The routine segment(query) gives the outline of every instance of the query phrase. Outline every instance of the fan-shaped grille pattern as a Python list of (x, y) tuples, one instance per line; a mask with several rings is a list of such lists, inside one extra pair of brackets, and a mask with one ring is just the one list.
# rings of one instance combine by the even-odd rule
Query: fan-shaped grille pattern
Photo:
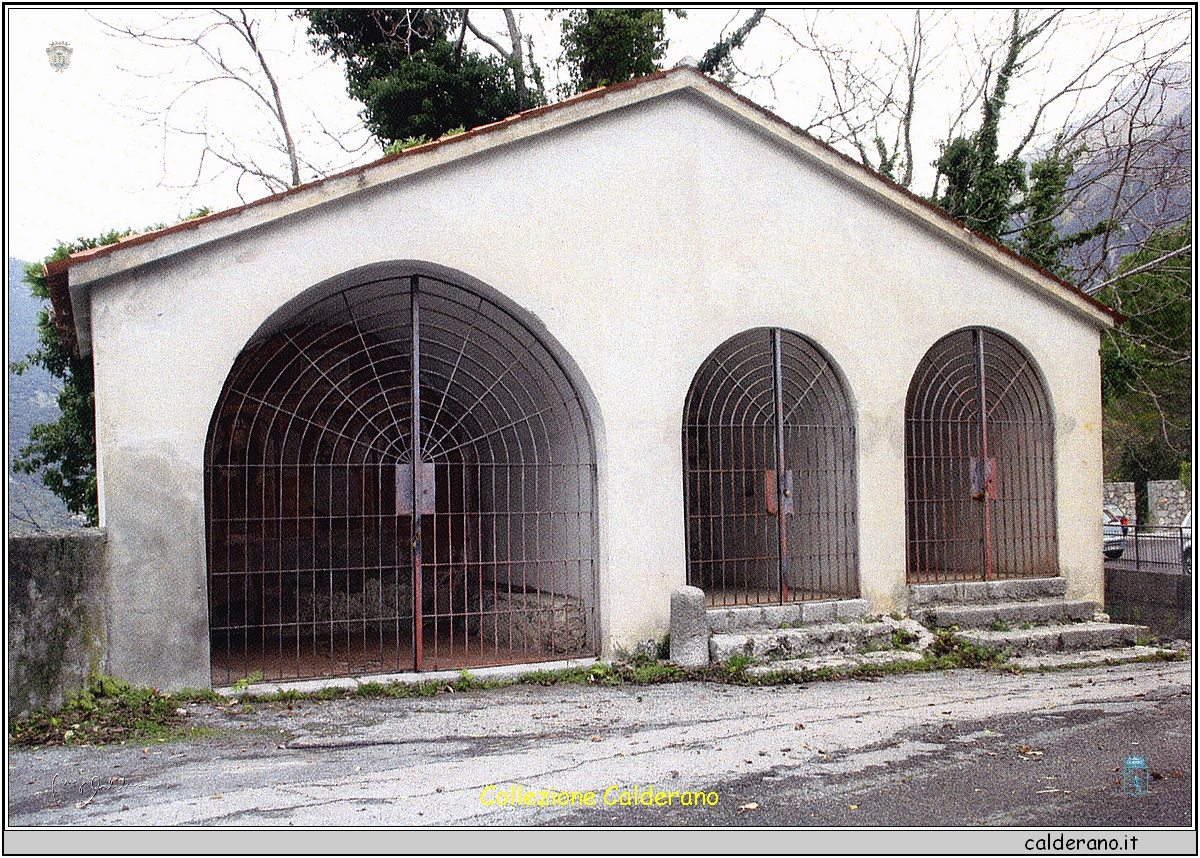
[(253, 337), (229, 375), (210, 428), (206, 470), (210, 618), (215, 685), (260, 671), (268, 679), (469, 666), (593, 653), (598, 639), (595, 582), (595, 459), (586, 415), (563, 367), (530, 329), (499, 304), (450, 282), (423, 276), (370, 280), (316, 299)]
[(957, 331), (936, 343), (920, 363), (911, 382), (906, 405), (906, 501), (908, 580), (912, 583), (1057, 575), (1053, 464), (1053, 422), (1049, 402), (1035, 365), (1019, 346), (995, 331), (977, 328)]
[[(683, 431), (689, 583), (704, 589), (713, 604), (749, 604), (858, 596), (853, 418), (841, 381), (827, 358), (809, 340), (789, 331), (762, 328), (743, 332), (720, 345), (698, 370), (686, 400)], [(781, 534), (779, 526), (781, 507), (786, 525)]]

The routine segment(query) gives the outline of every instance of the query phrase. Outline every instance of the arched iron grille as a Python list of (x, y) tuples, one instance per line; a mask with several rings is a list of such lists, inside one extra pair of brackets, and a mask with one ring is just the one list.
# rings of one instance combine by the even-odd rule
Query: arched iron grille
[(855, 438), (851, 410), (840, 379), (828, 359), (808, 340), (790, 331), (761, 328), (740, 333), (718, 347), (697, 371), (685, 404), (683, 434), (689, 583), (706, 591), (710, 604), (731, 605), (858, 597), (855, 483)]
[(1006, 337), (986, 328), (957, 330), (935, 344), (920, 363), (911, 382), (906, 405), (906, 501), (908, 579), (909, 583), (1053, 576), (1058, 575), (1053, 472), (1053, 422), (1049, 402), (1035, 365), (1022, 349)]
[(271, 679), (478, 666), (594, 653), (598, 639), (595, 570), (595, 461), (588, 420), (566, 372), (533, 332), (504, 308), (468, 289), (429, 276), (371, 280), (329, 294), (256, 335), (235, 362), (212, 419), (206, 461), (206, 500), (213, 683), (222, 685), (257, 672)]

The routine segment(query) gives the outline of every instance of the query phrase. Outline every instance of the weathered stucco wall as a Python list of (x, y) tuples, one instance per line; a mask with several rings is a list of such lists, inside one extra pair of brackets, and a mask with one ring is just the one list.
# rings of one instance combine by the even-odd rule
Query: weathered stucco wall
[(207, 678), (203, 472), (204, 443), (217, 397), (240, 348), (278, 306), (325, 279), (389, 260), (418, 260), (460, 271), (495, 288), (540, 322), (578, 366), (597, 432), (601, 610), (604, 650), (658, 636), (668, 628), (670, 592), (686, 582), (681, 430), (684, 399), (695, 372), (721, 341), (748, 328), (779, 325), (816, 341), (843, 373), (856, 420), (860, 577), (863, 597), (879, 612), (905, 606), (904, 406), (911, 375), (930, 345), (960, 327), (983, 325), (1007, 334), (1029, 352), (1045, 381), (1055, 417), (1059, 560), (1072, 598), (1102, 599), (1101, 535), (1095, 524), (1101, 501), (1099, 331), (999, 266), (993, 265), (689, 93), (640, 104), (313, 208), (93, 286), (92, 299), (102, 520), (111, 532), (111, 588), (127, 615), (111, 635), (113, 659), (123, 677), (169, 686), (203, 684)]
[(84, 687), (90, 675), (106, 670), (106, 632), (103, 570), (106, 536), (102, 530), (88, 529), (39, 533), (11, 534), (8, 545), (8, 703), (10, 716), (19, 716), (40, 708), (58, 708), (73, 693)]

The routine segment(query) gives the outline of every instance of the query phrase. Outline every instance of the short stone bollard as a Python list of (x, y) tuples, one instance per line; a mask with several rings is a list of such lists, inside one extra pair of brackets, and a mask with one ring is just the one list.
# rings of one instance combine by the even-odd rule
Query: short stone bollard
[(703, 667), (709, 665), (709, 632), (704, 591), (695, 587), (685, 586), (677, 589), (672, 593), (670, 605), (670, 661), (682, 667)]

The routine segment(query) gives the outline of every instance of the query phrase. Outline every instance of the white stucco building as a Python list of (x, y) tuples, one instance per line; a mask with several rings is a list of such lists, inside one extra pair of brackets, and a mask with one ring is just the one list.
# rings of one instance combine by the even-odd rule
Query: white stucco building
[(224, 685), (260, 669), (268, 679), (524, 662), (605, 653), (665, 633), (671, 591), (692, 582), (718, 603), (863, 597), (876, 612), (904, 609), (910, 582), (1062, 575), (1071, 597), (1102, 601), (1100, 333), (1115, 320), (1109, 309), (693, 70), (676, 69), (522, 114), (262, 201), (79, 254), (50, 268), (57, 309), (94, 361), (101, 526), (108, 528), (109, 673), (160, 687)]

